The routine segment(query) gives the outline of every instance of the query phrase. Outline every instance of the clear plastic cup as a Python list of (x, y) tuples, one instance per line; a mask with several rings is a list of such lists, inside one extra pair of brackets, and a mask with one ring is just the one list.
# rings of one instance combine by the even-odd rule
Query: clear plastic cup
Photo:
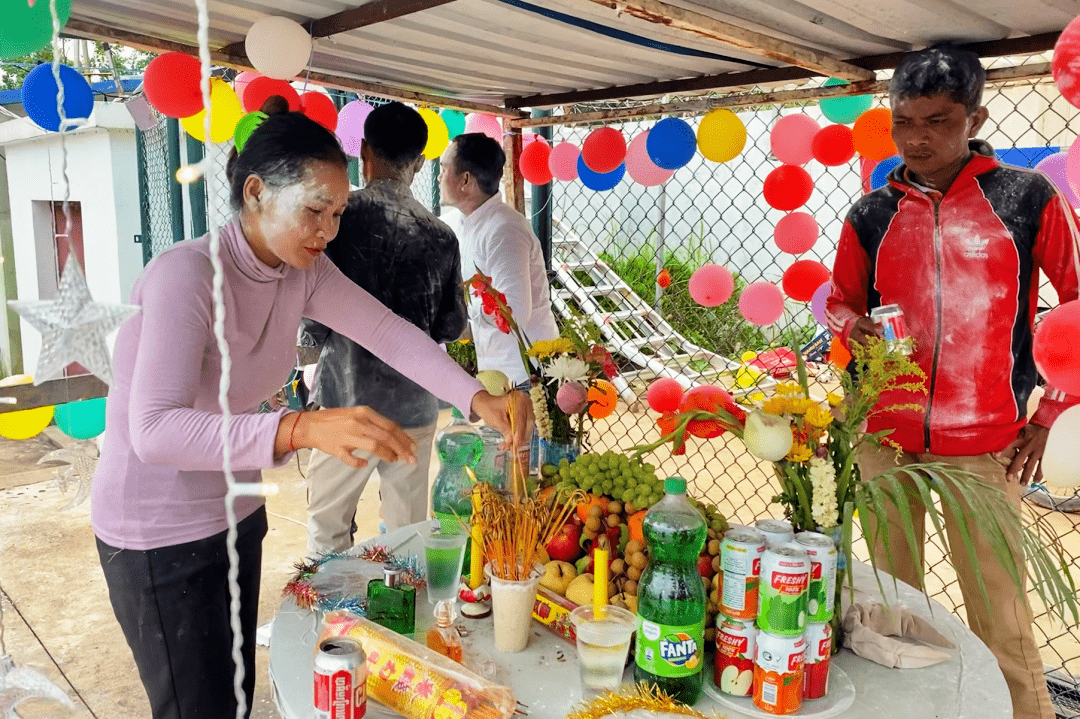
[(636, 615), (625, 609), (609, 605), (601, 608), (596, 614), (592, 605), (581, 605), (572, 610), (570, 617), (575, 627), (583, 693), (587, 694), (619, 689), (621, 685), (631, 638), (636, 626)]

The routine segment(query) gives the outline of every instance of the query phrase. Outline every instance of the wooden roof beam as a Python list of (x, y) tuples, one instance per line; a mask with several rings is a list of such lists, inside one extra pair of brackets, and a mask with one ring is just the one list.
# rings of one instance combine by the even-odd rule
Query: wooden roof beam
[(710, 39), (755, 55), (816, 71), (822, 74), (851, 81), (867, 81), (875, 79), (873, 71), (858, 67), (815, 50), (734, 25), (716, 18), (656, 0), (588, 0), (594, 3), (633, 17), (655, 24), (663, 25)]

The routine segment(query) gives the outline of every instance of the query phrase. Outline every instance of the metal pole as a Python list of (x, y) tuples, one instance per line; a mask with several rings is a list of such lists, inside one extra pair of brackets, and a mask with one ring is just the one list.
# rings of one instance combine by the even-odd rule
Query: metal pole
[[(200, 237), (208, 232), (206, 184), (204, 177), (187, 185), (191, 217), (191, 237)], [(186, 136), (187, 164), (192, 165), (202, 161), (204, 154), (204, 145), (189, 135)]]
[(175, 175), (180, 166), (180, 135), (179, 120), (172, 118), (167, 118), (167, 127), (168, 179), (172, 231), (174, 243), (184, 240), (186, 235), (183, 218), (183, 205), (182, 186), (175, 179)]
[[(666, 183), (659, 186), (660, 193), (658, 205), (659, 209), (659, 219), (656, 230), (656, 243), (654, 259), (657, 277), (664, 270), (664, 258), (666, 227)], [(655, 283), (654, 298), (654, 309), (660, 310), (663, 290), (658, 283)]]
[[(547, 270), (551, 270), (552, 240), (552, 187), (550, 183), (542, 186), (534, 186), (532, 192), (532, 220), (533, 230), (540, 242)], [(549, 125), (538, 129), (538, 133), (550, 146), (552, 139), (552, 129)], [(532, 117), (543, 117), (552, 115), (550, 110), (533, 110)]]

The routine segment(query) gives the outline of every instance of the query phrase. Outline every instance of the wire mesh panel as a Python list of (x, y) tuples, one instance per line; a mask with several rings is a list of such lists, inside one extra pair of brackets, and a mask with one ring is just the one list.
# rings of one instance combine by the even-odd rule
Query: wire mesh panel
[(142, 222), (142, 234), (143, 258), (145, 263), (174, 242), (174, 225), (180, 218), (175, 218), (171, 194), (175, 183), (170, 155), (170, 136), (168, 119), (154, 111), (158, 121), (151, 129), (137, 131), (137, 148), (140, 203)]
[[(811, 213), (820, 226), (820, 237), (811, 250), (797, 257), (780, 251), (773, 238), (776, 222), (787, 213), (771, 209), (763, 199), (763, 180), (780, 163), (770, 153), (769, 132), (780, 116), (804, 112), (824, 126), (829, 123), (815, 102), (780, 107), (755, 107), (737, 111), (749, 135), (743, 153), (726, 164), (711, 163), (699, 154), (661, 187), (644, 187), (625, 177), (612, 191), (594, 192), (578, 182), (555, 182), (552, 189), (553, 294), (556, 306), (568, 298), (573, 309), (592, 309), (629, 380), (628, 409), (596, 424), (590, 436), (594, 448), (624, 450), (659, 437), (654, 415), (643, 401), (648, 380), (671, 370), (694, 381), (715, 382), (752, 398), (767, 377), (746, 361), (777, 347), (804, 346), (825, 329), (815, 322), (807, 304), (786, 300), (785, 313), (775, 325), (761, 328), (744, 321), (737, 307), (738, 292), (746, 283), (762, 280), (777, 282), (796, 259), (816, 259), (831, 268), (844, 216), (871, 179), (858, 160), (839, 167), (826, 167), (813, 160), (806, 166), (816, 186), (809, 202), (799, 210)], [(771, 501), (780, 491), (771, 466), (749, 455), (741, 441), (726, 435), (710, 440), (688, 438), (685, 455), (676, 457), (664, 446), (650, 458), (661, 474), (686, 476), (697, 495), (715, 503), (732, 522), (746, 523), (782, 513)], [(1054, 84), (1045, 78), (987, 87), (984, 99), (991, 117), (978, 135), (992, 144), (1004, 162), (1027, 167), (1071, 144), (1080, 128), (1075, 109), (1062, 99)], [(1080, 630), (1053, 621), (1033, 591), (1030, 596), (1036, 616), (1036, 636), (1060, 716), (1080, 718)], [(1044, 501), (1026, 504), (1027, 510), (1047, 521), (1059, 533), (1075, 580), (1080, 583), (1080, 515), (1059, 510), (1079, 509), (1077, 495), (1054, 496), (1043, 489), (1036, 492)], [(687, 287), (691, 273), (707, 261), (726, 266), (737, 277), (733, 299), (718, 308), (706, 309), (691, 300)], [(629, 317), (610, 278), (599, 281), (596, 267), (613, 270), (644, 304), (656, 309), (664, 322), (651, 324), (652, 340), (627, 341)], [(955, 574), (935, 539), (926, 546), (928, 593), (963, 617), (963, 604)], [(821, 396), (839, 385), (828, 365), (811, 366), (811, 390)], [(553, 145), (566, 140), (580, 146), (593, 127), (555, 127)], [(656, 124), (658, 117), (616, 125), (628, 141)], [(1046, 55), (993, 60), (988, 69), (1049, 61)], [(1044, 286), (1042, 306), (1057, 305), (1056, 292)], [(698, 347), (705, 352), (662, 352), (657, 347)], [(705, 364), (727, 366), (728, 370), (703, 376)], [(569, 107), (573, 111), (616, 108), (616, 104)], [(663, 290), (656, 281), (665, 268), (672, 284)], [(888, 106), (887, 97), (878, 96), (874, 105)], [(701, 118), (684, 118), (696, 129)], [(866, 546), (859, 542), (862, 558), (867, 560)]]

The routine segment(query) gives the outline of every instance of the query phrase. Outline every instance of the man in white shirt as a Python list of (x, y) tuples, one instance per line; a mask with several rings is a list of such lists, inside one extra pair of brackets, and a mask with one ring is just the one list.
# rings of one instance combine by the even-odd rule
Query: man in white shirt
[[(462, 276), (467, 279), (479, 271), (492, 278), (493, 287), (504, 294), (515, 320), (529, 342), (556, 339), (559, 333), (551, 307), (547, 276), (541, 247), (526, 218), (501, 200), (499, 189), (505, 163), (505, 154), (497, 142), (482, 133), (467, 133), (454, 138), (441, 158), (439, 181), (442, 204), (458, 209), (465, 217), (458, 235), (461, 251)], [(491, 316), (484, 314), (478, 298), (470, 298), (469, 320), (480, 370), (501, 370), (516, 387), (528, 381), (528, 374), (523, 366), (514, 335), (500, 332)]]

